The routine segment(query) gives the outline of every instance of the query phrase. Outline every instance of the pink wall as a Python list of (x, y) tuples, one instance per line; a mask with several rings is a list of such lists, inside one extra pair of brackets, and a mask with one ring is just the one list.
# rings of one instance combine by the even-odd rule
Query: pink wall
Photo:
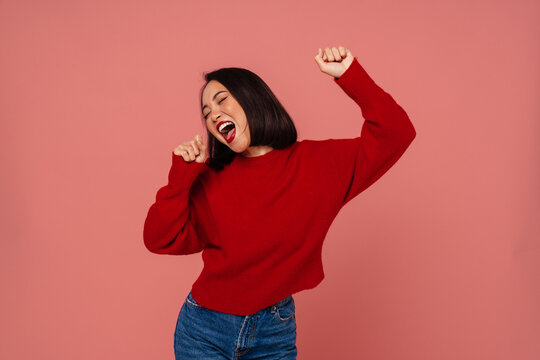
[(363, 121), (360, 110), (317, 66), (313, 58), (318, 47), (346, 45), (374, 79), (404, 107), (414, 124), (418, 135), (404, 156), (385, 176), (344, 208), (329, 231), (323, 251), (326, 278), (317, 288), (296, 294), (299, 359), (449, 359), (540, 359), (540, 245), (539, 97), (540, 89), (540, 3), (536, 1), (397, 1), (203, 1), (51, 1), (5, 0), (0, 2), (1, 224), (0, 359), (173, 359), (173, 334), (179, 308), (202, 267), (200, 254), (182, 257), (153, 255), (143, 247), (142, 224), (158, 188), (165, 184), (173, 147), (203, 133), (197, 99), (203, 72), (230, 65), (249, 68), (263, 77), (292, 115), (302, 139), (357, 137)]

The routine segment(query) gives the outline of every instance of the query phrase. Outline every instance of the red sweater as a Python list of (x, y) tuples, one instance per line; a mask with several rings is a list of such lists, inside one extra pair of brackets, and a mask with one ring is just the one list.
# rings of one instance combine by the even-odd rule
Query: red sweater
[(275, 149), (263, 155), (249, 158), (239, 154), (220, 172), (216, 172), (204, 163), (185, 162), (182, 157), (172, 153), (172, 164), (168, 177), (168, 184), (158, 190), (155, 203), (150, 207), (144, 225), (143, 237), (146, 248), (156, 254), (186, 255), (202, 251), (204, 268), (192, 286), (192, 297), (203, 306), (224, 313), (246, 315), (258, 311), (294, 293), (317, 286), (324, 278), (321, 253), (324, 238), (339, 210), (349, 201), (371, 185), (393, 166), (417, 135), (404, 109), (374, 82), (355, 58), (340, 78), (332, 78), (360, 107), (365, 120), (359, 137), (344, 139), (310, 140), (297, 141), (286, 149)]

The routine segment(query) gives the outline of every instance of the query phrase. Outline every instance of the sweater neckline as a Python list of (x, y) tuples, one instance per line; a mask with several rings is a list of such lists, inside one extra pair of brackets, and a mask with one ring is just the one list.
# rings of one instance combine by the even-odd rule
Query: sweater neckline
[(274, 160), (290, 148), (290, 147), (283, 149), (278, 149), (274, 148), (274, 149), (262, 155), (255, 156), (251, 157), (246, 157), (240, 154), (239, 153), (235, 155), (235, 160), (239, 165), (246, 166), (255, 166), (268, 163)]

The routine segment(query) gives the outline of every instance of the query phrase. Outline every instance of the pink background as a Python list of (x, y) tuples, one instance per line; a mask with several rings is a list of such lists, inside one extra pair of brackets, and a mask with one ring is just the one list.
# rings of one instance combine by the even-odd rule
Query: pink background
[(347, 46), (368, 72), (409, 113), (418, 135), (401, 160), (381, 179), (341, 210), (328, 234), (323, 251), (326, 278), (317, 288), (297, 293), (298, 359), (517, 359), (540, 359), (540, 224), (540, 126), (539, 122), (540, 66), (540, 3), (536, 1), (360, 1), (154, 1), (50, 1), (4, 0), (0, 2), (1, 232), (0, 359), (173, 359), (173, 332), (181, 304), (203, 266), (200, 254), (180, 257), (151, 254), (143, 247), (142, 226), (157, 189), (166, 184), (172, 148), (203, 131), (198, 100), (203, 72), (227, 66), (247, 67), (268, 83), (296, 122), (300, 140), (357, 137), (364, 120), (358, 107), (327, 75), (320, 72), (313, 58), (318, 47)]

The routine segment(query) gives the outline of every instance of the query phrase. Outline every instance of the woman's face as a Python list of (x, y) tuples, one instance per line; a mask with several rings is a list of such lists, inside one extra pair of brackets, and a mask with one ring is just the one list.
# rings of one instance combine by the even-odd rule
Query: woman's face
[(215, 80), (211, 80), (207, 84), (202, 94), (202, 114), (206, 121), (207, 128), (214, 137), (237, 153), (242, 153), (249, 147), (250, 141), (250, 134), (246, 116), (242, 108), (225, 86)]

